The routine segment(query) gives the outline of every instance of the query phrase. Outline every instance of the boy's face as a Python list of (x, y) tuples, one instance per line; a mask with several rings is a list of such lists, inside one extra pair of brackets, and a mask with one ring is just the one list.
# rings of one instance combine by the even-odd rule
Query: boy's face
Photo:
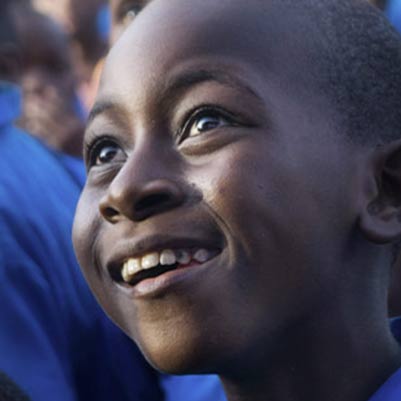
[[(241, 368), (265, 359), (260, 350), (270, 350), (292, 326), (335, 309), (342, 274), (338, 265), (356, 218), (356, 200), (352, 190), (357, 172), (354, 150), (330, 126), (331, 117), (328, 103), (316, 94), (306, 78), (311, 67), (306, 63), (312, 51), (303, 22), (283, 13), (283, 9), (265, 2), (222, 1), (154, 0), (127, 30), (113, 49), (107, 61), (98, 98), (86, 136), (88, 180), (79, 204), (74, 229), (75, 248), (87, 280), (105, 310), (140, 346), (147, 357), (160, 369), (175, 373), (223, 370), (239, 357), (242, 361)], [(160, 266), (129, 277), (131, 286), (121, 278), (124, 262), (137, 263), (134, 258), (144, 257), (142, 269), (152, 264), (155, 257), (161, 263), (182, 260), (174, 270), (164, 273)]]

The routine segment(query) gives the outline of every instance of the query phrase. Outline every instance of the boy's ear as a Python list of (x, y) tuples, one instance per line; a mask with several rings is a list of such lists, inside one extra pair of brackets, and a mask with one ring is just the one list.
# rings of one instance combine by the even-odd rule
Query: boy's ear
[(362, 231), (367, 238), (371, 241), (380, 244), (390, 243), (395, 241), (401, 237), (401, 139), (390, 143), (379, 146), (375, 149), (371, 160), (368, 181), (370, 182), (364, 187), (369, 189), (365, 191), (363, 206), (361, 211), (359, 224)]

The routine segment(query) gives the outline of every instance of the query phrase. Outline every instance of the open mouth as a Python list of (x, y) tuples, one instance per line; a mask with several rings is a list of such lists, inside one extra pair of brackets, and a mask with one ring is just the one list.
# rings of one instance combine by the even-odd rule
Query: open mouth
[(134, 286), (141, 281), (147, 279), (156, 277), (173, 270), (192, 267), (206, 263), (221, 252), (217, 249), (193, 248), (191, 249), (165, 249), (144, 254), (138, 257), (132, 257), (128, 258), (116, 269), (111, 273), (113, 280), (125, 285)]

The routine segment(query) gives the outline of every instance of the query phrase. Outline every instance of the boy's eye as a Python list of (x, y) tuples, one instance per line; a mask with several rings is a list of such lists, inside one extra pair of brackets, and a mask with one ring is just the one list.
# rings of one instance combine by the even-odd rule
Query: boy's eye
[(217, 116), (205, 116), (200, 118), (193, 124), (191, 128), (190, 135), (191, 136), (197, 135), (203, 132), (214, 129), (225, 124), (226, 121), (221, 117)]
[(101, 149), (97, 157), (96, 156), (96, 160), (95, 164), (98, 165), (107, 163), (112, 161), (118, 152), (118, 148), (115, 146), (109, 145), (102, 148)]
[(203, 109), (193, 115), (187, 122), (184, 127), (183, 132), (183, 137), (193, 137), (212, 130), (230, 125), (234, 125), (233, 121), (230, 117), (223, 115), (223, 113), (218, 110), (207, 109)]
[(89, 167), (95, 166), (99, 166), (107, 164), (113, 162), (117, 162), (125, 160), (125, 154), (119, 145), (111, 141), (107, 140), (108, 141), (102, 141), (98, 143), (93, 146), (89, 153)]

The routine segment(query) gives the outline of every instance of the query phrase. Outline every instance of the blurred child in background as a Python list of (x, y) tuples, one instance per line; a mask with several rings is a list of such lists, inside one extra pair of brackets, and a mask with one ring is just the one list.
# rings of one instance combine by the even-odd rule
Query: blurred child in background
[(59, 24), (48, 17), (34, 10), (30, 4), (15, 3), (13, 7), (13, 13), (16, 23), (22, 61), (21, 81), (23, 92), (23, 112), (18, 124), (24, 129), (40, 138), (55, 149), (76, 156), (81, 156), (85, 114), (77, 95), (77, 87), (78, 83), (73, 69), (68, 37)]
[(91, 108), (94, 96), (97, 88), (96, 69), (104, 56), (108, 49), (108, 38), (110, 27), (110, 18), (107, 0), (88, 0), (84, 1), (74, 0), (64, 0), (60, 2), (56, 2), (49, 0), (31, 0), (35, 9), (51, 17), (62, 26), (69, 40), (73, 69), (78, 82), (78, 93), (87, 110)]

